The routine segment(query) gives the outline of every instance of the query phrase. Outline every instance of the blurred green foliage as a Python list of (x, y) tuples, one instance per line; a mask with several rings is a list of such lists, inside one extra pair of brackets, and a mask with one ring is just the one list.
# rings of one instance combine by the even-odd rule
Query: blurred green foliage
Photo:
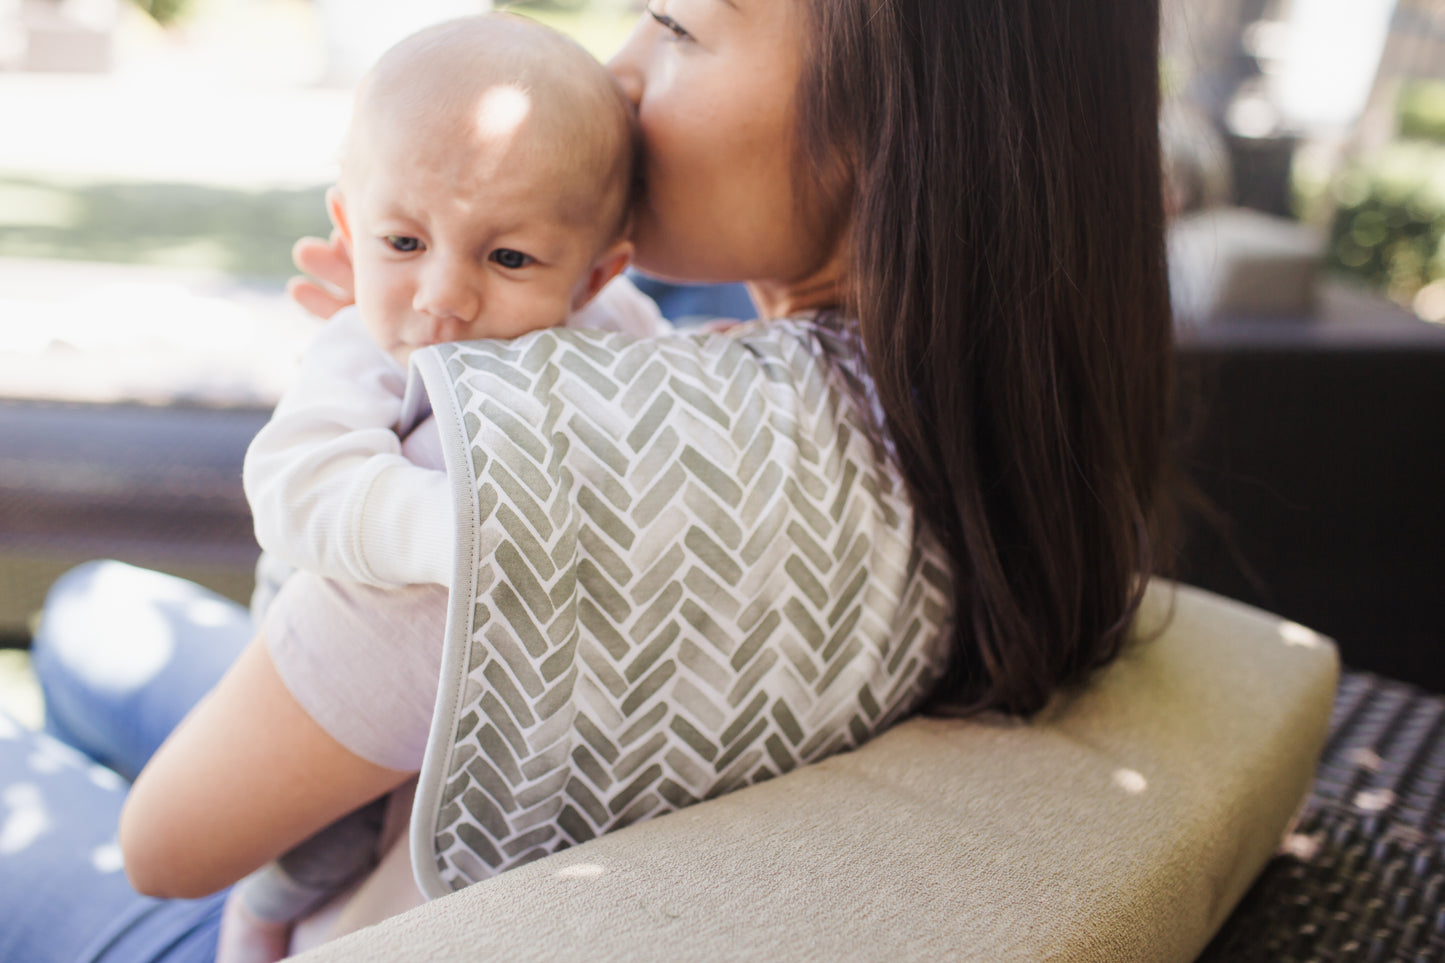
[(1428, 283), (1445, 278), (1445, 84), (1435, 83), (1408, 86), (1398, 101), (1400, 138), (1375, 155), (1355, 161), (1338, 177), (1332, 189), (1335, 209), (1326, 263), (1334, 271), (1362, 281), (1400, 303), (1409, 304), (1419, 290)]
[(1445, 82), (1416, 82), (1405, 87), (1400, 94), (1397, 113), (1401, 138), (1415, 140), (1426, 140), (1445, 145)]
[(551, 11), (579, 12), (593, 6), (592, 0), (516, 0), (506, 4), (506, 8), (533, 15), (538, 12), (545, 13)]
[(159, 24), (166, 26), (178, 21), (194, 8), (196, 0), (131, 0), (135, 5), (148, 14)]
[(572, 37), (597, 58), (605, 61), (620, 48), (640, 15), (640, 5), (628, 0), (519, 0), (505, 3), (498, 0), (497, 7), (530, 17)]

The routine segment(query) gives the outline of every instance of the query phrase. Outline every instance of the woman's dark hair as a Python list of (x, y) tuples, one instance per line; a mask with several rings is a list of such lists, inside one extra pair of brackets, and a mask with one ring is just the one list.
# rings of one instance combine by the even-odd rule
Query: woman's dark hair
[(821, 218), (847, 227), (852, 288), (845, 308), (859, 317), (867, 361), (918, 513), (949, 554), (954, 572), (956, 644), (936, 700), (955, 708), (1032, 713), (1058, 688), (1081, 681), (1119, 653), (1149, 576), (1160, 567), (1159, 522), (1166, 500), (1166, 439), (1171, 417), (1173, 353), (1165, 254), (1159, 135), (1158, 0), (809, 0), (811, 41), (798, 94), (801, 161), (818, 179)]

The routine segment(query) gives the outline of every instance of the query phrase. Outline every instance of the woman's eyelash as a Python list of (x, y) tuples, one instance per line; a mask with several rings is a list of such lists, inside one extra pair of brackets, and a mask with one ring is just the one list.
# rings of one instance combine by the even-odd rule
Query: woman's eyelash
[(656, 22), (669, 31), (678, 39), (691, 39), (691, 35), (675, 20), (665, 14), (656, 11), (649, 5), (645, 10)]

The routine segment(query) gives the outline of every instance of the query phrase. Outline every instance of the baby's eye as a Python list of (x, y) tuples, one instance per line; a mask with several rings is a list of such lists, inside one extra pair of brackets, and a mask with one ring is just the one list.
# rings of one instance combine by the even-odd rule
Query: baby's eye
[(645, 10), (657, 23), (670, 32), (675, 40), (689, 40), (693, 39), (691, 35), (678, 21), (664, 13), (657, 11), (650, 3)]
[(512, 270), (520, 269), (534, 262), (534, 258), (522, 252), (513, 249), (501, 248), (491, 252), (490, 259), (504, 268)]
[(421, 241), (416, 237), (397, 235), (390, 235), (383, 238), (386, 244), (399, 253), (413, 253), (422, 249)]

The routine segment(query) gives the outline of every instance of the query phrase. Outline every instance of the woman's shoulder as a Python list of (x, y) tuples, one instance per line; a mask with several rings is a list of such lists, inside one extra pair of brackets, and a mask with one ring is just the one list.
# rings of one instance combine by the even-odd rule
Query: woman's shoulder
[(802, 374), (818, 369), (844, 368), (851, 378), (867, 378), (856, 323), (850, 319), (820, 314), (777, 319), (731, 321), (669, 330), (650, 335), (593, 328), (562, 327), (539, 330), (508, 341), (490, 340), (450, 343), (434, 347), (454, 378), (469, 368), (499, 371), (498, 365), (515, 366), (525, 371), (542, 371), (548, 364), (563, 365), (574, 371), (582, 361), (627, 379), (651, 364), (695, 370), (732, 371), (737, 364), (752, 363), (785, 377), (790, 372)]
[(646, 338), (595, 330), (547, 329), (510, 341), (463, 342), (431, 348), (417, 361), (434, 407), (453, 409), (474, 446), (480, 438), (497, 429), (541, 462), (555, 445), (558, 431), (631, 447), (668, 426), (699, 444), (714, 431), (737, 437), (724, 448), (746, 440), (762, 425), (793, 440), (791, 447), (810, 460), (815, 449), (863, 445), (857, 455), (873, 465), (885, 489), (893, 489), (892, 449), (860, 349), (856, 324), (831, 316), (804, 317), (737, 323), (724, 330), (690, 330)]
[(749, 321), (723, 322), (689, 332), (692, 336), (706, 342), (715, 337), (736, 342), (745, 348), (767, 352), (771, 350), (785, 350), (794, 346), (805, 348), (814, 360), (833, 362), (861, 357), (861, 342), (856, 321), (831, 312), (816, 312), (778, 319), (761, 319)]
[(461, 386), (482, 381), (498, 381), (541, 398), (541, 391), (579, 380), (595, 394), (594, 402), (605, 404), (633, 397), (629, 392), (659, 379), (675, 386), (695, 382), (694, 388), (727, 398), (726, 386), (737, 379), (760, 375), (776, 390), (816, 393), (818, 381), (839, 378), (847, 396), (867, 398), (872, 395), (855, 323), (838, 317), (809, 315), (791, 318), (748, 321), (674, 330), (649, 337), (618, 331), (565, 327), (540, 330), (509, 340), (487, 340), (442, 344), (418, 353), (418, 367), (433, 391), (438, 380)]

